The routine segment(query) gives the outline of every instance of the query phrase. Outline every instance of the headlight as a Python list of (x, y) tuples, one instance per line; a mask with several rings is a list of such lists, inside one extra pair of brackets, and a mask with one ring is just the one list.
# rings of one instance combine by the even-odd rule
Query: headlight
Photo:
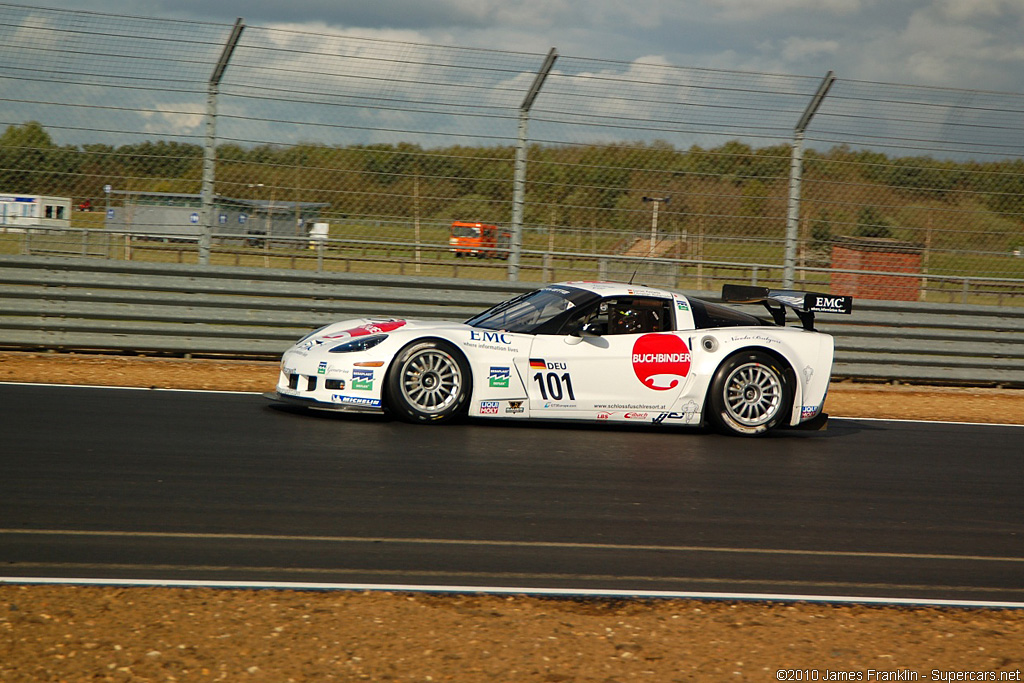
[(344, 353), (360, 351), (365, 351), (378, 345), (386, 339), (387, 335), (382, 334), (380, 335), (374, 335), (353, 339), (343, 343), (329, 350), (330, 353)]

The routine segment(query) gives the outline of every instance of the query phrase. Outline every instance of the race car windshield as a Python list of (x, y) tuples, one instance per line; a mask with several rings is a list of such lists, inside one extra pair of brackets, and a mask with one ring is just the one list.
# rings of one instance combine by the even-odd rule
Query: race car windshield
[(481, 328), (521, 333), (538, 333), (550, 323), (560, 324), (560, 317), (579, 306), (585, 305), (599, 298), (596, 294), (584, 290), (562, 286), (550, 286), (514, 298), (497, 305), (466, 321), (467, 325)]

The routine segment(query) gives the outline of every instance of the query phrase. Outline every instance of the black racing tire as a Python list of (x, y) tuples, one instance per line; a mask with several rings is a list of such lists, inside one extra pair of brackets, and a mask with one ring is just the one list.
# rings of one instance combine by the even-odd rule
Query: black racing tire
[(742, 351), (727, 358), (717, 370), (711, 384), (708, 405), (708, 419), (718, 431), (731, 435), (750, 436), (762, 435), (787, 419), (792, 405), (793, 388), (785, 364), (772, 355), (759, 351)]
[(387, 380), (387, 404), (391, 412), (401, 420), (413, 423), (443, 423), (466, 413), (471, 389), (471, 378), (469, 366), (462, 355), (450, 344), (441, 340), (423, 339), (409, 344), (398, 353), (390, 368)]

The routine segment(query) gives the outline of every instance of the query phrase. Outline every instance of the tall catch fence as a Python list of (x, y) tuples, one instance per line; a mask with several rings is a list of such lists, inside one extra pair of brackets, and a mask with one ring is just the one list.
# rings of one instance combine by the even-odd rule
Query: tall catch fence
[[(847, 80), (841, 74), (789, 75), (688, 68), (653, 62), (621, 62), (571, 56), (418, 44), (275, 27), (187, 22), (0, 4), (0, 252), (336, 271), (416, 274), (533, 281), (603, 277), (707, 291), (731, 280), (832, 291), (868, 298), (1007, 305), (1024, 299), (1024, 95)], [(475, 259), (449, 245), (452, 221), (497, 225), (508, 241), (481, 242)]]

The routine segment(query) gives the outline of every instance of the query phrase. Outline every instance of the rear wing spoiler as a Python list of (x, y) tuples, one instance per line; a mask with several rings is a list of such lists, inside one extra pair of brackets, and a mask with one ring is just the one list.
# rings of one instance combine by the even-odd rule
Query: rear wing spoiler
[(787, 307), (793, 309), (805, 329), (814, 331), (814, 313), (827, 313), (850, 314), (852, 310), (853, 297), (791, 290), (771, 290), (766, 287), (725, 284), (722, 290), (722, 300), (731, 303), (762, 303), (772, 316), (776, 325), (785, 326)]

